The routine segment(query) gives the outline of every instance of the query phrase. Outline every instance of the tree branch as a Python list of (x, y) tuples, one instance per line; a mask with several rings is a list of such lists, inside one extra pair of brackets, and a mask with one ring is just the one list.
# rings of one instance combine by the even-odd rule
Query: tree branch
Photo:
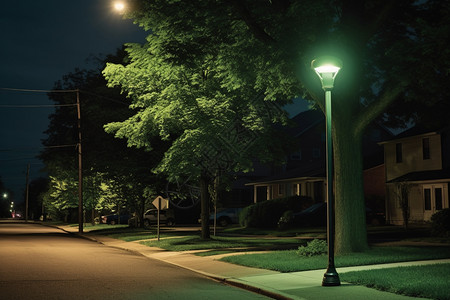
[(256, 38), (264, 43), (269, 44), (273, 44), (277, 41), (273, 38), (260, 26), (242, 1), (238, 0), (230, 1), (236, 11), (241, 18), (246, 24), (251, 32)]
[(373, 120), (387, 109), (399, 96), (405, 89), (409, 82), (407, 81), (400, 81), (395, 86), (386, 89), (380, 97), (378, 101), (374, 101), (364, 108), (359, 114), (356, 121), (356, 125), (354, 131), (355, 135), (361, 134), (365, 129)]

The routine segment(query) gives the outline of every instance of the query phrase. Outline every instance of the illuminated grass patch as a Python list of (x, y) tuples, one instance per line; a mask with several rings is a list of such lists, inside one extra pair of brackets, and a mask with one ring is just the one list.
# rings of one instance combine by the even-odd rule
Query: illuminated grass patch
[[(337, 268), (342, 267), (364, 265), (379, 264), (397, 262), (422, 260), (450, 258), (450, 248), (446, 247), (374, 247), (367, 251), (359, 253), (352, 253), (351, 255), (335, 256), (335, 263)], [(281, 272), (290, 272), (311, 270), (320, 269), (326, 269), (327, 265), (327, 255), (308, 257), (300, 256), (293, 250), (288, 251), (276, 251), (268, 253), (252, 254), (247, 254), (224, 257), (220, 260), (246, 266), (273, 270)]]
[(226, 237), (213, 237), (209, 240), (203, 240), (197, 236), (188, 237), (165, 239), (158, 241), (145, 241), (141, 242), (142, 245), (157, 247), (173, 251), (203, 250), (206, 249), (230, 249), (237, 248), (236, 251), (240, 251), (239, 248), (257, 248), (258, 250), (276, 247), (284, 247), (297, 248), (304, 243), (303, 242), (295, 239), (276, 239), (248, 238)]
[(339, 274), (342, 281), (358, 284), (384, 291), (415, 297), (419, 297), (435, 299), (450, 299), (450, 264), (438, 264), (434, 265), (401, 267), (365, 271), (357, 271)]

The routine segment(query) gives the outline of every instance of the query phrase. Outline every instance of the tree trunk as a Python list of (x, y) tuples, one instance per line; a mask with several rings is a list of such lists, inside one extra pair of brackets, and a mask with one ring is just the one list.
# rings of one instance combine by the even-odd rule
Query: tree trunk
[(144, 219), (145, 207), (146, 201), (145, 199), (141, 199), (139, 203), (139, 210), (137, 215), (137, 219), (138, 225), (140, 228), (144, 228)]
[(205, 240), (210, 239), (209, 215), (210, 214), (209, 209), (210, 202), (208, 188), (208, 178), (206, 174), (202, 174), (200, 178), (201, 208), (201, 221), (202, 227), (201, 234), (201, 238)]
[(354, 129), (355, 123), (350, 116), (341, 116), (336, 118), (337, 122), (333, 122), (334, 126), (333, 130), (334, 136), (335, 194), (335, 221), (336, 239), (335, 252), (338, 254), (365, 251), (368, 247), (366, 226), (365, 205), (363, 184), (362, 133), (357, 134)]

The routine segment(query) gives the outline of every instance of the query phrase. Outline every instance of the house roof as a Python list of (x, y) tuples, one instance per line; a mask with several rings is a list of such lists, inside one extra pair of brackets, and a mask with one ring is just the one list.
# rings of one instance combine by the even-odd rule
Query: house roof
[(428, 128), (427, 128), (420, 126), (414, 126), (409, 129), (402, 132), (391, 139), (385, 141), (379, 142), (380, 145), (399, 140), (415, 136), (423, 136), (435, 134), (439, 132), (439, 130), (435, 130)]
[[(325, 178), (325, 159), (314, 161), (305, 161), (301, 166), (297, 167), (289, 168), (275, 175), (259, 179), (245, 184), (247, 186), (251, 185), (266, 184), (272, 182), (307, 180), (317, 180)], [(290, 124), (286, 130), (289, 135), (298, 138), (316, 126), (325, 122), (325, 118), (323, 112), (319, 109), (303, 111), (292, 118)], [(384, 163), (384, 154), (381, 147), (379, 147), (375, 141), (373, 141), (371, 136), (367, 136), (363, 144), (365, 150), (367, 150), (364, 156), (364, 169), (372, 168)], [(391, 136), (393, 134), (380, 124), (373, 124), (381, 131), (380, 136), (384, 137), (387, 135)]]
[(288, 128), (287, 132), (293, 136), (297, 137), (302, 135), (303, 133), (307, 131), (312, 127), (324, 121), (324, 113), (320, 110), (308, 110), (298, 114), (291, 119), (293, 125)]
[(406, 182), (405, 181), (413, 182), (424, 181), (443, 180), (450, 181), (450, 169), (443, 169), (439, 170), (421, 171), (415, 172), (411, 172), (391, 180), (386, 183)]

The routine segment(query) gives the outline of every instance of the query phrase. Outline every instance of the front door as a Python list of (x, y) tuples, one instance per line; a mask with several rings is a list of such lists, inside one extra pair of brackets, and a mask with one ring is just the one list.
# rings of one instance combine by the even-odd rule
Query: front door
[(447, 184), (437, 184), (433, 185), (424, 185), (423, 188), (424, 213), (424, 220), (429, 221), (432, 215), (438, 211), (444, 208), (448, 207), (448, 201), (444, 190), (446, 191)]

